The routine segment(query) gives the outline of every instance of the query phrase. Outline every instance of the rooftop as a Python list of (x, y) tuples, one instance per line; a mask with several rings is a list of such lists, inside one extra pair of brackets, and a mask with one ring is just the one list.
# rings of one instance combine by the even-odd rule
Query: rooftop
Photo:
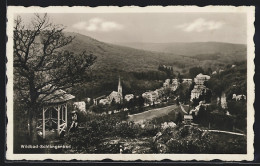
[(184, 119), (193, 119), (192, 115), (184, 115)]
[(50, 85), (48, 85), (42, 88), (42, 92), (47, 93), (45, 94), (40, 94), (39, 98), (39, 102), (40, 101), (46, 104), (62, 103), (75, 98), (76, 97), (72, 95), (63, 90), (59, 89), (55, 90), (56, 88), (57, 87)]

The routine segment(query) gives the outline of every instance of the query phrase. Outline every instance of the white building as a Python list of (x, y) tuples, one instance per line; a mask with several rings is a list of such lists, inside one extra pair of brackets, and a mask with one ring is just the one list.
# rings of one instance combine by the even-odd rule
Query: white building
[(166, 88), (168, 88), (170, 85), (170, 79), (166, 79), (164, 83), (163, 82), (163, 87)]
[(217, 74), (217, 71), (213, 71), (215, 72), (212, 72), (212, 76), (213, 75)]
[(151, 103), (155, 102), (158, 98), (158, 93), (155, 91), (148, 91), (150, 92), (146, 92), (142, 94), (142, 97), (147, 100), (149, 100), (147, 102)]
[(246, 95), (240, 94), (242, 95), (239, 95), (233, 94), (232, 99), (236, 99), (234, 100), (238, 101), (242, 99), (246, 100)]
[(103, 104), (104, 105), (109, 104), (111, 103), (107, 100), (109, 99), (100, 99), (99, 104)]
[(199, 98), (199, 97), (201, 93), (202, 92), (198, 89), (193, 89), (191, 92), (191, 100), (190, 98), (191, 102), (194, 98)]
[(191, 101), (195, 98), (199, 98), (199, 97), (202, 93), (202, 92), (207, 90), (207, 89), (205, 85), (195, 85), (192, 91), (191, 92)]
[(134, 98), (134, 95), (132, 94), (129, 94), (125, 95), (125, 100), (128, 101), (129, 101)]
[(81, 102), (74, 102), (73, 104), (74, 108), (75, 108), (81, 111), (85, 112), (86, 110), (86, 105), (84, 101), (79, 101)]
[(163, 88), (169, 88), (172, 90), (170, 91), (175, 91), (178, 87), (179, 84), (178, 79), (174, 79), (170, 80), (171, 79), (166, 79), (164, 83), (163, 84)]
[(107, 96), (103, 95), (101, 96), (100, 96), (96, 98), (93, 99), (94, 104), (97, 105), (101, 99), (105, 98)]
[(197, 75), (194, 79), (195, 84), (196, 84), (191, 92), (191, 100), (190, 98), (191, 102), (194, 98), (199, 98), (199, 96), (204, 92), (202, 91), (206, 92), (207, 88), (204, 84), (204, 82), (209, 80), (210, 78), (210, 76), (206, 75), (204, 75), (200, 73), (200, 74)]
[(204, 75), (201, 73), (199, 74), (194, 78), (194, 82), (198, 85), (203, 85), (206, 80), (207, 82), (210, 78), (210, 76), (206, 75)]
[(160, 89), (156, 89), (155, 91), (158, 95), (158, 98), (162, 97), (162, 96), (164, 93), (164, 88), (158, 88)]
[(191, 124), (192, 123), (193, 119), (192, 115), (184, 115), (184, 124)]
[(222, 108), (224, 109), (228, 108), (227, 107), (226, 94), (224, 93), (222, 93), (220, 101), (221, 105)]

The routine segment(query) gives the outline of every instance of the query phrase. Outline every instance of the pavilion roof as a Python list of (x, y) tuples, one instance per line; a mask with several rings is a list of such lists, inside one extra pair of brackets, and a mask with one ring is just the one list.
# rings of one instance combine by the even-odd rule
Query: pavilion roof
[(48, 85), (41, 89), (47, 94), (41, 94), (39, 97), (39, 101), (40, 99), (42, 103), (49, 104), (62, 103), (70, 100), (75, 98), (76, 97), (72, 95), (61, 89), (54, 90), (57, 88), (55, 87), (50, 86), (52, 85)]

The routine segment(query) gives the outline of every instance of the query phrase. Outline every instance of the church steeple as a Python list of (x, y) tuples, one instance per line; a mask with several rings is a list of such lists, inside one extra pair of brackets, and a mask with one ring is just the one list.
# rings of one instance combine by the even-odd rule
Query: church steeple
[(122, 89), (120, 77), (119, 75), (118, 89), (118, 93), (122, 96)]

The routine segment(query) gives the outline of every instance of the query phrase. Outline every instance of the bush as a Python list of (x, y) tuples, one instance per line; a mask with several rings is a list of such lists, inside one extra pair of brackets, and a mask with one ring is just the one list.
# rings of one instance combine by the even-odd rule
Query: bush
[(137, 136), (138, 132), (138, 131), (140, 128), (140, 126), (139, 125), (135, 125), (134, 122), (123, 122), (116, 124), (115, 129), (113, 131), (114, 135), (119, 136), (125, 138), (133, 138)]
[(172, 129), (168, 129), (160, 132), (163, 133), (150, 143), (150, 147), (153, 153), (188, 153), (192, 154), (196, 153), (213, 154), (246, 154), (246, 137), (227, 134), (221, 133), (213, 133), (202, 130), (196, 127), (179, 125)]
[[(68, 133), (65, 137), (65, 142), (72, 146), (73, 150), (77, 152), (92, 153), (102, 153), (111, 152), (117, 149), (117, 145), (105, 144), (107, 138), (119, 137), (120, 138), (135, 138), (145, 136), (153, 136), (159, 131), (159, 127), (156, 127), (152, 124), (147, 124), (143, 129), (139, 124), (135, 124), (132, 122), (121, 121), (120, 116), (124, 116), (115, 114), (113, 115), (103, 115), (87, 114), (86, 122), (81, 122), (77, 131)], [(109, 147), (112, 148), (110, 152)], [(118, 154), (118, 150), (117, 151)]]

